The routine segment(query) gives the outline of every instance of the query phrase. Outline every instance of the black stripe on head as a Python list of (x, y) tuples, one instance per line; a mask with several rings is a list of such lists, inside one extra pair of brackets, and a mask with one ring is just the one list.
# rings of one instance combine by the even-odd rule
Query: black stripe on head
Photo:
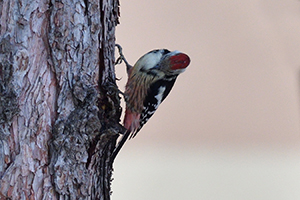
[(159, 52), (163, 55), (170, 53), (171, 52), (167, 49), (156, 49), (154, 50), (153, 50), (147, 53), (147, 54), (152, 53), (159, 53)]
[(162, 55), (164, 55), (170, 53), (170, 51), (166, 49), (162, 49)]

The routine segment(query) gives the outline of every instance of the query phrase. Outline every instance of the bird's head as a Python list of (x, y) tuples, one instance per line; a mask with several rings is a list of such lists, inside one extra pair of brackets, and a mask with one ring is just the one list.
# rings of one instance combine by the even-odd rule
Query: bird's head
[(138, 60), (134, 66), (134, 70), (137, 71), (149, 73), (151, 74), (156, 73), (159, 75), (163, 73), (166, 75), (178, 75), (183, 72), (184, 72), (190, 62), (190, 58), (185, 54), (178, 51), (172, 51), (172, 52), (166, 49), (160, 49), (156, 50), (153, 50), (149, 52), (144, 55)]

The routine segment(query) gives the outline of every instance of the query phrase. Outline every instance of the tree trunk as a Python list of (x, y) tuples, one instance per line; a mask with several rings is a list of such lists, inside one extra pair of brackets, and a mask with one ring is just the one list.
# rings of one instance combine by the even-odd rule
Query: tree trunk
[(121, 111), (117, 86), (115, 82), (114, 63), (115, 27), (118, 23), (119, 5), (118, 0), (71, 0), (44, 0), (40, 1), (26, 0), (6, 0), (0, 2), (0, 175), (0, 199), (102, 199), (106, 200), (110, 199), (110, 185), (112, 169), (112, 163), (110, 156), (115, 146), (118, 135), (119, 122)]

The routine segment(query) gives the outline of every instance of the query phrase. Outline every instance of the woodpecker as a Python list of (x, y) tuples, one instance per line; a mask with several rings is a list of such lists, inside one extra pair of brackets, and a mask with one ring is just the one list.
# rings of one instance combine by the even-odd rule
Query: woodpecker
[(140, 57), (133, 67), (129, 65), (122, 53), (122, 48), (118, 45), (116, 45), (119, 49), (121, 59), (126, 63), (127, 68), (128, 80), (125, 89), (124, 96), (126, 104), (126, 108), (124, 120), (124, 126), (127, 130), (118, 145), (113, 155), (114, 158), (127, 139), (129, 137), (133, 139), (140, 130), (155, 112), (161, 103), (163, 102), (170, 92), (179, 74), (183, 73), (189, 64), (190, 60), (189, 56), (178, 51), (170, 51), (166, 49), (161, 49), (153, 50)]

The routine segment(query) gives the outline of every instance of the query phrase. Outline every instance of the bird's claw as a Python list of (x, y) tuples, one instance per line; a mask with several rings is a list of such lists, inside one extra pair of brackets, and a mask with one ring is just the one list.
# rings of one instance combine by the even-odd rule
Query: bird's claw
[(115, 45), (118, 49), (119, 53), (119, 57), (117, 59), (115, 63), (115, 65), (123, 63), (121, 62), (124, 61), (124, 64), (125, 62), (127, 69), (127, 73), (132, 67), (127, 61), (123, 53), (122, 48), (119, 44), (115, 44)]

